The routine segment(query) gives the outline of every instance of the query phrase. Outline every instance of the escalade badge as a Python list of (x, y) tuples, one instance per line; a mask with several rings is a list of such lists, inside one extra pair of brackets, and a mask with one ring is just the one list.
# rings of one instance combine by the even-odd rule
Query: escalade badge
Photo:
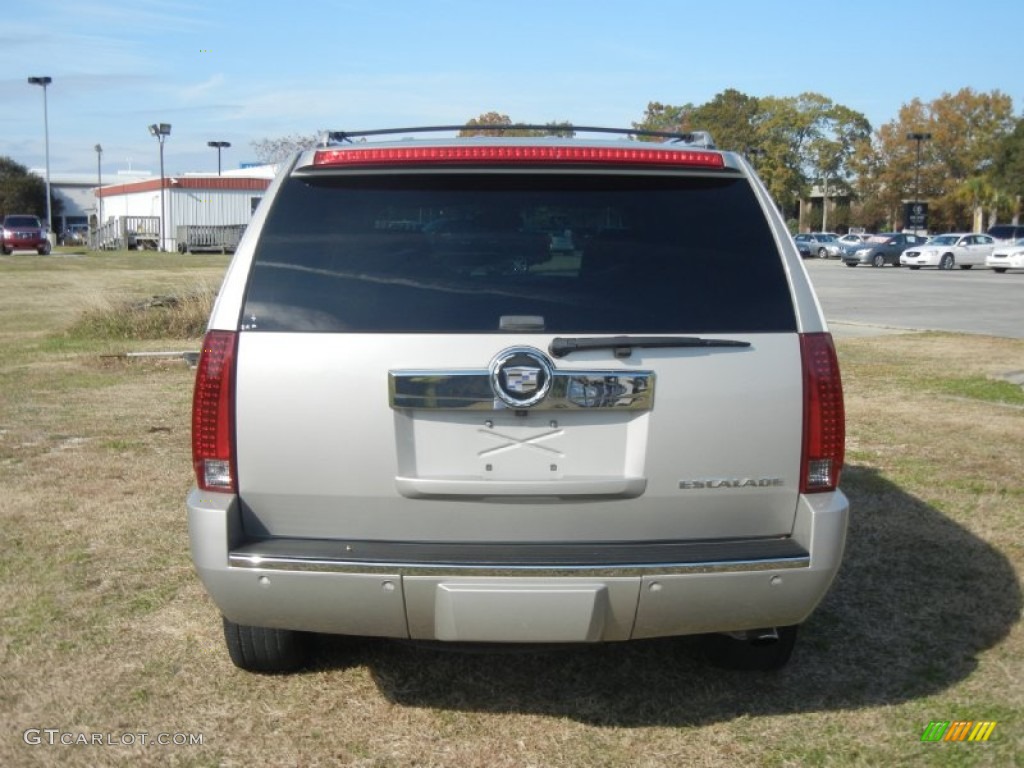
[(552, 371), (551, 364), (543, 354), (536, 349), (525, 347), (516, 347), (504, 350), (495, 357), (490, 366), (490, 378), (492, 390), (497, 398), (507, 405), (514, 408), (525, 408), (539, 403), (548, 393), (552, 380)]

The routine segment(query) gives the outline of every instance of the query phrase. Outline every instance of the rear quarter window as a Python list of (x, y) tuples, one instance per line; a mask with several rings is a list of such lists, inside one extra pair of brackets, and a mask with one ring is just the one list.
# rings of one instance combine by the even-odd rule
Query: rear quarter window
[(10, 228), (18, 227), (19, 228), (40, 228), (40, 222), (36, 217), (28, 216), (9, 216), (4, 219), (4, 226)]
[(499, 333), (503, 316), (542, 317), (544, 330), (557, 333), (783, 332), (797, 329), (792, 300), (776, 241), (748, 182), (741, 177), (482, 172), (357, 175), (294, 176), (286, 180), (272, 205), (256, 249), (240, 325), (243, 330), (381, 333)]
[(988, 229), (987, 234), (997, 239), (1006, 240), (1012, 240), (1024, 236), (1024, 226), (1008, 225), (998, 225)]

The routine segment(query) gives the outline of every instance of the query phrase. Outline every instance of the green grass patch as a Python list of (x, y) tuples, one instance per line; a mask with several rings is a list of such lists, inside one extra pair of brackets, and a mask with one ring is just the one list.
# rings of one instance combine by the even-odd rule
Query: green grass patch
[[(504, 768), (514, 766), (771, 766), (1024, 765), (1024, 708), (1018, 671), (1024, 658), (1021, 448), (1024, 444), (1024, 413), (1013, 385), (985, 378), (1024, 367), (1024, 341), (927, 333), (837, 340), (846, 390), (848, 447), (843, 486), (852, 503), (844, 563), (830, 592), (803, 628), (791, 666), (775, 675), (725, 673), (704, 664), (688, 639), (495, 655), (450, 653), (376, 639), (318, 638), (314, 667), (293, 676), (250, 675), (234, 670), (227, 656), (217, 610), (192, 569), (183, 501), (191, 481), (190, 409), (193, 374), (179, 359), (106, 357), (108, 353), (197, 349), (189, 334), (175, 338), (165, 316), (154, 340), (132, 339), (134, 321), (116, 315), (154, 295), (190, 295), (203, 283), (217, 284), (227, 257), (132, 252), (0, 259), (0, 534), (5, 544), (0, 563), (0, 714), (11, 736), (0, 742), (0, 765), (345, 765)], [(204, 733), (202, 746), (148, 748), (28, 746), (19, 734), (39, 726), (91, 732)], [(919, 738), (930, 720), (998, 720), (987, 744), (923, 744)]]
[(198, 339), (203, 335), (216, 294), (212, 289), (202, 289), (191, 292), (161, 295), (139, 300), (124, 300), (108, 306), (102, 306), (85, 311), (81, 316), (64, 334), (65, 339), (76, 341), (92, 341), (96, 340), (115, 341), (174, 339)]
[(1000, 403), (1024, 406), (1024, 388), (1008, 381), (978, 377), (949, 379), (927, 379), (922, 382), (922, 387), (941, 394), (955, 397), (959, 397), (992, 403)]

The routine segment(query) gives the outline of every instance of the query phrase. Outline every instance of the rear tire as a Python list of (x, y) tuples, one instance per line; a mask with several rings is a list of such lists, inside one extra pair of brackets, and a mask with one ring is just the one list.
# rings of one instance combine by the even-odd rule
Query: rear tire
[(845, 265), (848, 267), (854, 268), (857, 266), (857, 262), (845, 262)]
[(1002, 274), (1006, 272), (1008, 268), (993, 268), (993, 271), (997, 273)]
[(762, 640), (734, 637), (733, 635), (719, 634), (707, 635), (702, 638), (703, 651), (710, 664), (721, 668), (745, 671), (772, 671), (780, 669), (786, 665), (792, 655), (797, 635), (798, 625), (777, 628), (778, 640)]
[(224, 636), (231, 660), (239, 668), (253, 672), (272, 673), (291, 672), (304, 666), (308, 662), (310, 637), (307, 633), (290, 630), (242, 625), (223, 618)]

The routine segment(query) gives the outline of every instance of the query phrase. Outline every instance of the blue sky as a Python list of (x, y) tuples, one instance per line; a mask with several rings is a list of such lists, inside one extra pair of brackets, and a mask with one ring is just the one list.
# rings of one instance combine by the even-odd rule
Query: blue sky
[(1019, 116), (1024, 108), (1024, 69), (1017, 40), (1024, 25), (1024, 3), (1008, 0), (904, 2), (897, 0), (750, 2), (539, 0), (392, 0), (275, 2), (222, 0), (37, 0), (7, 3), (0, 22), (0, 153), (30, 167), (44, 166), (42, 91), (26, 83), (29, 76), (52, 76), (48, 92), (51, 173), (96, 171), (95, 143), (102, 143), (104, 176), (125, 168), (156, 170), (159, 149), (146, 127), (157, 121), (173, 125), (164, 150), (167, 173), (216, 170), (216, 152), (205, 145), (211, 139), (233, 143), (222, 155), (225, 169), (255, 159), (250, 142), (264, 138), (337, 129), (459, 123), (492, 109), (523, 122), (571, 121), (579, 125), (626, 126), (641, 119), (648, 102), (702, 104), (729, 87), (752, 96), (795, 96), (813, 90), (864, 114), (875, 127), (896, 118), (900, 106), (916, 97), (926, 102), (964, 87), (1009, 94)]

